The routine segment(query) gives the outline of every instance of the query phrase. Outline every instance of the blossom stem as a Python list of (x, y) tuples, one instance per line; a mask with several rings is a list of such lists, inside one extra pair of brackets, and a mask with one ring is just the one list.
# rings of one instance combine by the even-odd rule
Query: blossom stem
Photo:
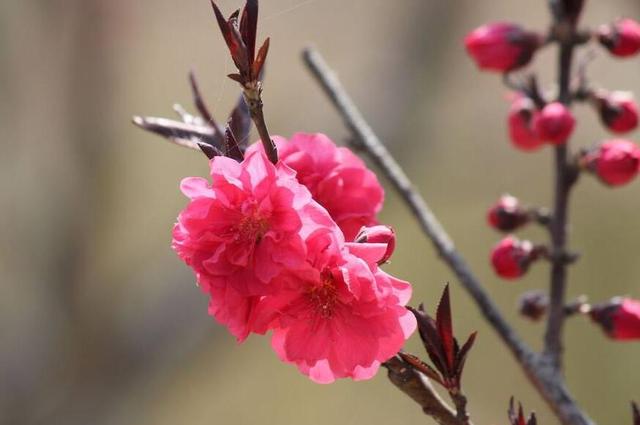
[(562, 376), (546, 366), (541, 357), (530, 349), (505, 319), (496, 305), (455, 247), (451, 239), (437, 219), (426, 202), (415, 188), (403, 170), (391, 155), (362, 116), (334, 73), (315, 49), (307, 49), (302, 53), (306, 65), (342, 117), (345, 124), (352, 133), (356, 147), (365, 151), (385, 175), (416, 218), (423, 232), (431, 241), (441, 257), (458, 278), (464, 288), (471, 296), (485, 318), (512, 353), (525, 372), (532, 383), (554, 411), (563, 425), (593, 425), (591, 419), (579, 408), (566, 388)]
[(245, 100), (250, 112), (251, 117), (255, 125), (262, 142), (266, 154), (270, 161), (275, 165), (278, 161), (278, 154), (277, 149), (269, 134), (264, 117), (263, 110), (263, 105), (261, 93), (262, 89), (258, 80), (255, 86), (243, 86), (243, 91)]

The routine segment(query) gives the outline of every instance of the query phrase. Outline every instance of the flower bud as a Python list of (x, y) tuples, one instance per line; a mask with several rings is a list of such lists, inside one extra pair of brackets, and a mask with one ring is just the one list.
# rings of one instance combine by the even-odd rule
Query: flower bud
[(503, 195), (494, 206), (490, 208), (487, 215), (487, 219), (490, 225), (494, 228), (501, 231), (512, 231), (520, 227), (528, 222), (530, 218), (528, 213), (520, 204), (517, 198), (509, 195)]
[(601, 326), (605, 333), (611, 338), (617, 340), (636, 340), (640, 339), (640, 301), (629, 298), (622, 298), (618, 297), (599, 305), (593, 306), (589, 315), (593, 321)]
[(545, 143), (537, 137), (533, 131), (532, 126), (532, 118), (536, 110), (535, 106), (532, 100), (526, 97), (518, 97), (512, 104), (509, 111), (508, 120), (509, 135), (512, 143), (516, 148), (525, 151), (535, 151)]
[(526, 273), (530, 264), (537, 256), (532, 243), (528, 241), (521, 241), (513, 236), (507, 236), (498, 243), (493, 249), (491, 253), (491, 263), (497, 275), (505, 279), (515, 279), (520, 277)]
[(468, 53), (474, 60), (480, 69), (502, 72), (512, 71), (529, 63), (534, 53), (541, 44), (541, 38), (537, 33), (525, 30), (516, 24), (505, 22), (498, 22), (484, 25), (472, 31), (465, 37), (464, 42)]
[(600, 43), (614, 55), (620, 57), (626, 57), (634, 55), (640, 51), (640, 25), (637, 21), (626, 18), (617, 21), (611, 24), (601, 26), (598, 32), (598, 39)]
[(638, 108), (630, 93), (622, 92), (612, 92), (610, 93), (598, 93), (593, 96), (592, 103), (597, 109), (604, 125), (611, 131), (615, 133), (623, 133), (628, 132), (636, 128), (638, 124)]
[(386, 263), (392, 255), (395, 249), (396, 239), (395, 232), (391, 227), (383, 225), (375, 225), (377, 226), (366, 227), (362, 227), (355, 239), (355, 243), (375, 243), (386, 244), (387, 248), (382, 258), (378, 262), (378, 264)]
[(554, 102), (547, 105), (540, 111), (534, 114), (533, 121), (533, 129), (537, 137), (546, 142), (557, 145), (564, 144), (571, 134), (575, 125), (575, 120), (570, 110), (560, 102)]
[(534, 321), (537, 321), (545, 315), (549, 304), (549, 298), (545, 293), (538, 291), (530, 291), (523, 293), (519, 300), (518, 309), (520, 314)]
[(585, 154), (581, 162), (585, 165), (588, 170), (596, 174), (603, 183), (612, 186), (618, 186), (623, 185), (633, 180), (638, 173), (640, 165), (640, 149), (632, 142), (622, 139), (607, 140), (594, 150)]

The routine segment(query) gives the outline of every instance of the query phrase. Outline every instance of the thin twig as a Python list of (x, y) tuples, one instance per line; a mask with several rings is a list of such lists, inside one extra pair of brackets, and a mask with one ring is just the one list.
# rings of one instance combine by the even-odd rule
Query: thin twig
[(437, 423), (441, 425), (473, 425), (470, 421), (461, 420), (456, 416), (456, 412), (442, 400), (434, 390), (427, 378), (406, 363), (400, 357), (395, 356), (382, 365), (387, 368), (389, 380), (403, 392), (421, 406), (424, 413), (434, 418)]
[(332, 102), (356, 140), (358, 146), (366, 152), (385, 175), (415, 216), (425, 234), (431, 241), (439, 254), (455, 274), (476, 303), (484, 317), (508, 347), (531, 381), (565, 425), (591, 425), (592, 421), (581, 411), (565, 387), (561, 376), (542, 362), (540, 356), (533, 352), (521, 339), (506, 321), (497, 307), (456, 249), (451, 239), (402, 169), (368, 125), (348, 95), (335, 75), (318, 52), (313, 49), (306, 49), (303, 54), (304, 62)]

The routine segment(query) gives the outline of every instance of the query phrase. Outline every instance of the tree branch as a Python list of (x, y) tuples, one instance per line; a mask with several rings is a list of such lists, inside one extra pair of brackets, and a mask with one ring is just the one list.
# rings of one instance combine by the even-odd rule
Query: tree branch
[(454, 410), (443, 401), (435, 391), (426, 377), (414, 369), (409, 364), (405, 362), (398, 356), (394, 356), (382, 365), (387, 368), (389, 379), (395, 386), (421, 406), (424, 413), (434, 418), (437, 423), (441, 425), (472, 425), (471, 421), (466, 421), (458, 419)]
[(343, 119), (345, 124), (353, 134), (357, 147), (363, 149), (382, 171), (412, 212), (426, 236), (430, 239), (440, 256), (455, 274), (476, 303), (482, 314), (510, 350), (533, 384), (565, 425), (591, 425), (592, 421), (581, 411), (566, 389), (562, 377), (544, 363), (539, 355), (533, 352), (520, 338), (506, 321), (497, 307), (456, 249), (451, 239), (402, 169), (368, 125), (332, 71), (318, 52), (313, 49), (307, 49), (302, 53), (305, 64), (321, 86)]

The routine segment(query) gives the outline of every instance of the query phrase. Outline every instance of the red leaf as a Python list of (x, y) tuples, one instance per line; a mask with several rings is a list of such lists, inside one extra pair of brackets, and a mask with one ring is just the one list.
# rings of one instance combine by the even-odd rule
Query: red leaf
[(409, 310), (413, 313), (417, 320), (419, 333), (424, 346), (430, 358), (434, 365), (444, 377), (449, 377), (449, 372), (446, 366), (446, 360), (443, 353), (442, 346), (435, 322), (427, 313), (408, 307)]
[(462, 375), (466, 358), (475, 341), (476, 336), (478, 332), (473, 332), (468, 338), (466, 342), (463, 345), (456, 357), (456, 364), (455, 373), (457, 379), (460, 383)]
[(218, 24), (224, 39), (227, 45), (230, 50), (232, 49), (233, 40), (231, 35), (230, 26), (229, 24), (214, 1), (215, 0), (211, 0), (211, 4), (215, 14), (216, 18)]
[(241, 84), (242, 84), (243, 80), (240, 74), (236, 73), (231, 73), (233, 74), (228, 74), (227, 77)]
[(436, 323), (442, 346), (446, 359), (449, 371), (453, 372), (455, 365), (454, 341), (451, 316), (451, 312), (449, 290), (449, 285), (447, 284), (444, 290), (437, 309), (436, 318)]
[(247, 0), (243, 10), (240, 22), (240, 32), (243, 40), (247, 48), (247, 52), (251, 66), (255, 53), (256, 38), (257, 32), (258, 10), (258, 0)]
[(399, 352), (398, 354), (405, 362), (409, 364), (415, 369), (427, 376), (429, 378), (439, 383), (440, 385), (445, 386), (443, 381), (437, 371), (436, 371), (430, 366), (421, 360), (416, 356), (407, 353)]
[(262, 45), (259, 50), (254, 62), (252, 66), (252, 76), (255, 80), (259, 79), (263, 67), (269, 50), (270, 38), (267, 38)]
[(206, 143), (202, 142), (197, 142), (197, 144), (201, 151), (206, 155), (208, 159), (212, 159), (219, 154), (214, 147)]

